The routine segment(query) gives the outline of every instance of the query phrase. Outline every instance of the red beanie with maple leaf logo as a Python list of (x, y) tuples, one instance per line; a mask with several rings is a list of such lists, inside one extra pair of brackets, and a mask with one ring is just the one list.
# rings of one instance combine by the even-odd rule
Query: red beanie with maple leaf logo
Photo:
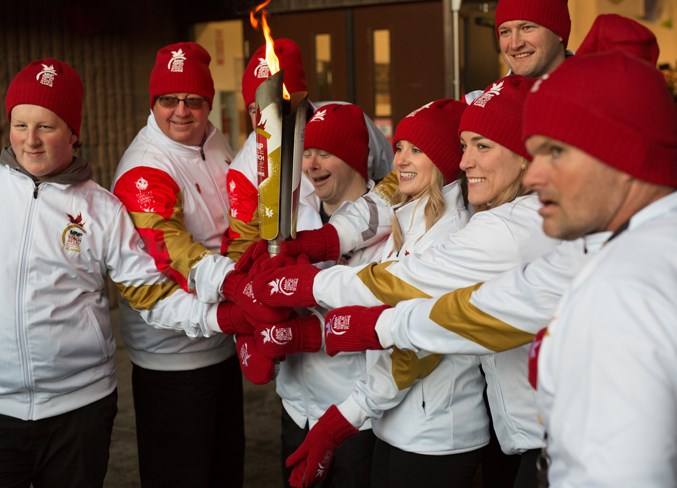
[(552, 72), (536, 82), (525, 103), (523, 134), (524, 140), (533, 135), (542, 135), (576, 147), (603, 162), (638, 179), (677, 188), (677, 111), (663, 75), (653, 66), (641, 59), (621, 51), (610, 51), (572, 57)]
[(306, 125), (304, 141), (304, 149), (316, 148), (329, 152), (342, 160), (356, 171), (367, 181), (368, 177), (367, 171), (369, 151), (369, 136), (362, 110), (357, 105), (349, 104), (330, 103), (319, 107)]
[[(294, 41), (284, 38), (274, 40), (274, 51), (278, 58), (280, 69), (285, 71), (283, 82), (289, 93), (299, 92), (308, 90), (300, 48)], [(271, 76), (270, 69), (265, 58), (266, 52), (265, 44), (254, 52), (244, 72), (242, 80), (242, 92), (246, 108), (254, 102), (256, 90), (261, 83)]]
[(60, 117), (71, 129), (75, 134), (79, 135), (82, 117), (83, 87), (81, 80), (77, 72), (68, 64), (53, 58), (45, 58), (30, 63), (14, 77), (8, 88), (5, 99), (6, 113), (8, 120), (11, 120), (11, 111), (16, 105), (27, 104), (40, 106), (50, 110)]
[(490, 86), (468, 106), (462, 117), (458, 133), (465, 131), (472, 131), (497, 143), (507, 148), (513, 152), (529, 160), (532, 160), (524, 145), (521, 134), (523, 105), (531, 88), (537, 79), (529, 78), (518, 75), (508, 75)]
[(465, 103), (450, 99), (441, 99), (424, 105), (410, 113), (398, 123), (393, 139), (393, 147), (396, 151), (396, 143), (401, 140), (406, 140), (420, 149), (433, 162), (443, 175), (446, 183), (453, 181), (458, 177), (462, 151), (457, 132), (462, 115), (467, 107)]
[(180, 42), (163, 47), (158, 51), (153, 69), (150, 76), (149, 88), (150, 98), (150, 107), (152, 108), (157, 97), (170, 93), (192, 93), (207, 98), (211, 109), (215, 91), (213, 79), (209, 67), (211, 58), (208, 52), (200, 45), (194, 42)]

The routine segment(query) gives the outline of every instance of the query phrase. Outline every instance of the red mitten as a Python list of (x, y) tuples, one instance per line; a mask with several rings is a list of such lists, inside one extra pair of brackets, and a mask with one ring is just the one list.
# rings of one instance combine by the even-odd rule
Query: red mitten
[(546, 326), (537, 332), (530, 346), (528, 358), (528, 379), (533, 389), (537, 390), (538, 368), (538, 360), (543, 339), (548, 330)]
[(316, 263), (331, 260), (335, 261), (339, 259), (340, 255), (340, 243), (338, 234), (335, 227), (330, 224), (326, 224), (318, 229), (298, 232), (295, 239), (287, 241), (281, 243), (281, 252), (290, 256), (298, 256), (302, 254), (306, 254), (312, 263)]
[(340, 307), (329, 311), (325, 318), (325, 347), (328, 355), (333, 356), (339, 352), (355, 352), (369, 350), (383, 350), (375, 330), (376, 323), (382, 312), (390, 307), (388, 304), (376, 307), (352, 306)]
[(216, 313), (218, 325), (221, 330), (224, 334), (253, 334), (256, 323), (249, 322), (252, 319), (247, 316), (242, 309), (232, 302), (222, 302), (218, 304)]
[(273, 379), (275, 375), (275, 363), (270, 359), (261, 354), (256, 347), (256, 341), (253, 335), (236, 335), (236, 347), (240, 365), (243, 375), (251, 382), (258, 385), (262, 385), (267, 383)]
[[(312, 265), (306, 264), (274, 269), (267, 271), (261, 271), (253, 280), (253, 286), (254, 294), (262, 303), (271, 307), (311, 307), (317, 305), (313, 293), (313, 285), (315, 277), (320, 270)], [(261, 322), (274, 322), (278, 320), (266, 320), (262, 319)]]
[(305, 352), (316, 352), (320, 350), (322, 343), (322, 325), (315, 315), (299, 318), (293, 318), (287, 321), (271, 324), (258, 324), (255, 335), (258, 350), (264, 355), (272, 359), (277, 359), (290, 354)]
[(231, 271), (225, 278), (222, 287), (223, 295), (230, 301), (238, 305), (247, 316), (252, 320), (259, 322), (276, 322), (285, 320), (291, 315), (292, 310), (288, 308), (274, 308), (265, 305), (256, 299), (251, 280), (247, 274), (235, 271)]
[(249, 276), (253, 278), (259, 275), (260, 273), (272, 270), (286, 267), (298, 264), (300, 258), (288, 256), (283, 254), (279, 254), (273, 257), (271, 257), (266, 253), (259, 256), (256, 261), (252, 264), (249, 273), (248, 271)]
[(262, 257), (268, 257), (268, 240), (260, 240), (251, 244), (240, 257), (235, 265), (235, 270), (244, 273), (248, 273), (255, 261)]
[(335, 449), (348, 438), (355, 435), (359, 432), (345, 419), (336, 406), (332, 405), (319, 419), (306, 436), (303, 442), (296, 451), (289, 456), (286, 461), (286, 468), (293, 468), (289, 481), (292, 487), (298, 488), (309, 487), (322, 480), (326, 477), (333, 459)]

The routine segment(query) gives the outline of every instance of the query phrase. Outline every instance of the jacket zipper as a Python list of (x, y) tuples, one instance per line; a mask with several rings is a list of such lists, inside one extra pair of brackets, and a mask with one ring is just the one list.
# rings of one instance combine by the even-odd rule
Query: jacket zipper
[(20, 242), (19, 271), (18, 275), (21, 279), (18, 283), (16, 311), (17, 309), (17, 337), (19, 350), (23, 360), (22, 375), (23, 381), (29, 395), (29, 406), (28, 419), (33, 418), (34, 402), (34, 382), (31, 369), (29, 365), (30, 359), (27, 346), (28, 340), (28, 334), (27, 325), (25, 320), (26, 306), (26, 297), (28, 258), (28, 248), (29, 244), (32, 240), (32, 235), (34, 215), (34, 209), (38, 194), (38, 185), (36, 184), (33, 190), (33, 198), (29, 200), (29, 206), (27, 214), (27, 220), (24, 226), (24, 232)]
[(224, 195), (220, 192), (219, 187), (214, 177), (209, 164), (207, 164), (203, 148), (201, 144), (200, 149), (201, 158), (204, 164), (204, 168), (217, 194), (220, 196), (220, 200), (222, 211), (226, 219), (226, 222), (228, 222), (228, 217), (229, 213), (228, 206), (223, 198)]

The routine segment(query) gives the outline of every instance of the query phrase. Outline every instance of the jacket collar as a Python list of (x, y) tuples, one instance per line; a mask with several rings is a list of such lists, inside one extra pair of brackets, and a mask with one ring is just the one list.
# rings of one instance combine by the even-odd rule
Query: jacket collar
[(22, 173), (31, 178), (34, 182), (39, 183), (48, 182), (62, 184), (74, 184), (83, 182), (92, 178), (92, 174), (91, 169), (85, 160), (77, 157), (74, 158), (72, 163), (68, 167), (58, 174), (46, 177), (39, 180), (28, 172), (19, 164), (11, 147), (2, 148), (0, 155), (0, 163)]
[(166, 135), (159, 127), (155, 119), (154, 115), (151, 110), (147, 123), (148, 130), (151, 132), (153, 139), (158, 138), (164, 141), (164, 144), (173, 151), (178, 151), (184, 154), (194, 155), (196, 151), (199, 151), (207, 145), (207, 141), (215, 135), (216, 131), (216, 127), (210, 122), (208, 123), (207, 130), (207, 135), (202, 144), (196, 146), (186, 145), (175, 141)]

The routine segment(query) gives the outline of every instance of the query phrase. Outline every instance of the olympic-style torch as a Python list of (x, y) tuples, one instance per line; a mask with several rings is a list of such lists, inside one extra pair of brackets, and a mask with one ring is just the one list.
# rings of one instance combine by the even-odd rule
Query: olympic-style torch
[(308, 114), (307, 92), (296, 92), (290, 95), (284, 85), (284, 70), (279, 69), (279, 62), (273, 48), (273, 41), (266, 24), (264, 15), (264, 34), (266, 34), (266, 59), (272, 75), (260, 84), (256, 91), (255, 98), (257, 112), (256, 125), (257, 163), (259, 202), (258, 206), (259, 222), (259, 236), (269, 242), (268, 251), (271, 256), (279, 253), (279, 243), (287, 239), (295, 237), (300, 192), (301, 172), (305, 126)]

